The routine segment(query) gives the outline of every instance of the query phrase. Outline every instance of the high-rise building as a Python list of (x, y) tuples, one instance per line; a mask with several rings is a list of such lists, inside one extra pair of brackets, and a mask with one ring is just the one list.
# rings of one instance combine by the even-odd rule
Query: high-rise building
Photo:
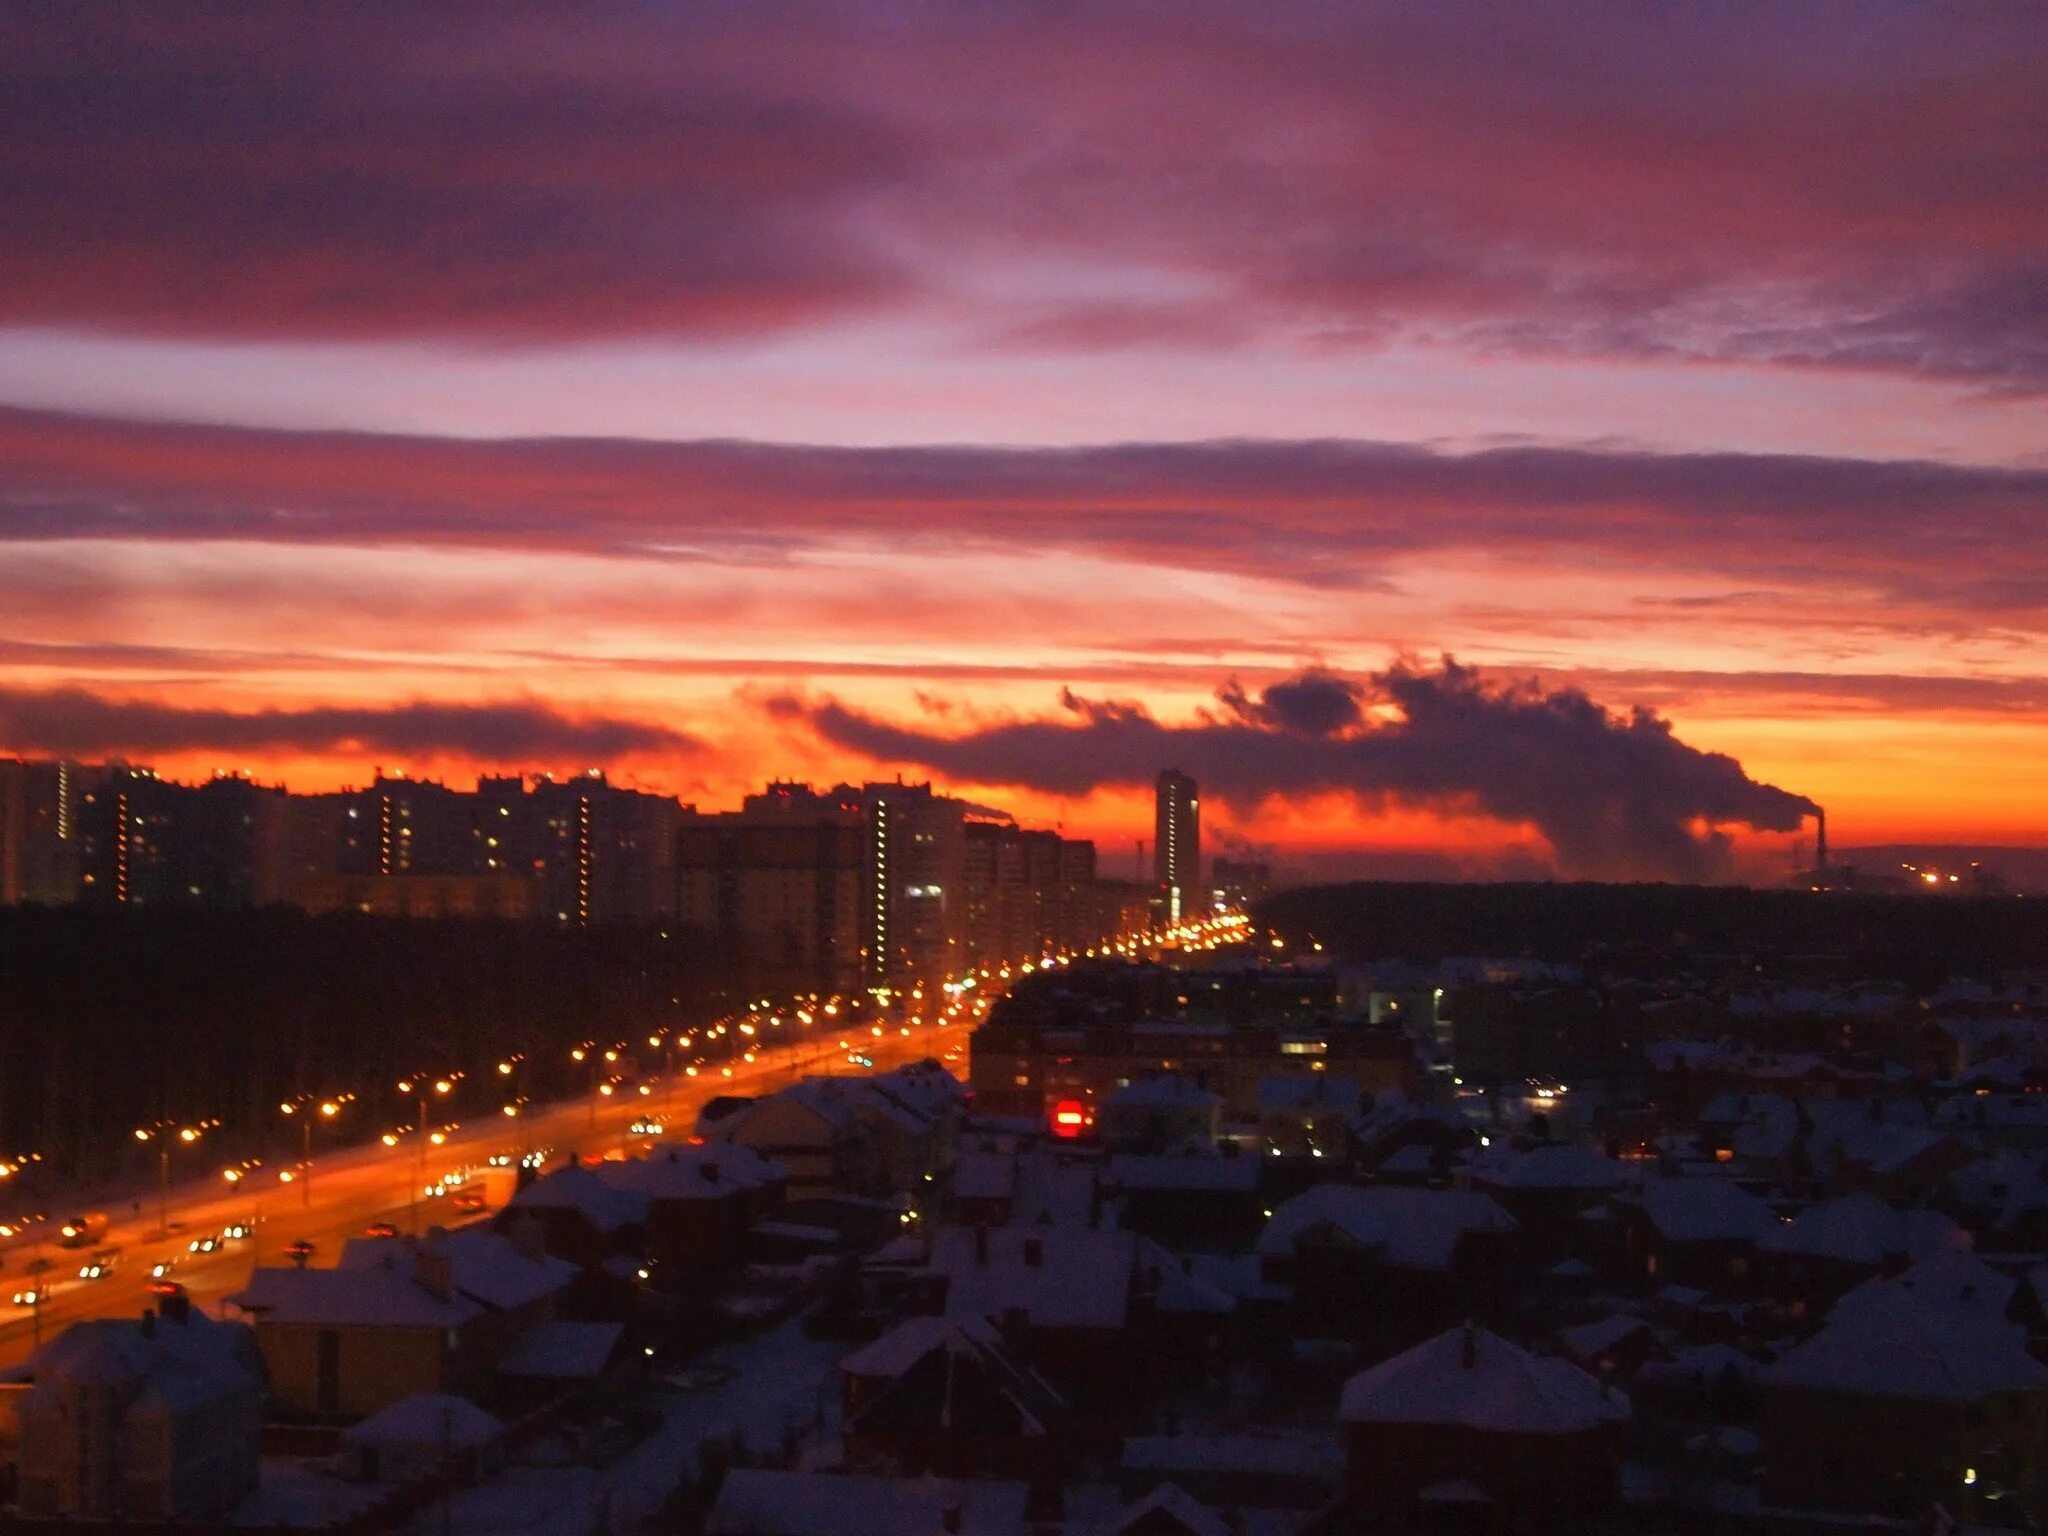
[(863, 975), (866, 986), (899, 991), (952, 976), (964, 961), (968, 803), (933, 792), (931, 784), (867, 784), (861, 792), (866, 814), (866, 845), (863, 875)]
[(1166, 769), (1158, 776), (1156, 794), (1154, 871), (1156, 884), (1166, 920), (1177, 921), (1203, 907), (1200, 874), (1199, 796), (1195, 780), (1176, 769)]
[(860, 984), (865, 820), (859, 791), (843, 785), (821, 794), (804, 784), (774, 782), (764, 794), (747, 797), (740, 811), (711, 814), (684, 813), (676, 840), (677, 919), (737, 957), (744, 973), (762, 990), (845, 992)]
[(79, 891), (79, 802), (87, 784), (100, 772), (68, 761), (0, 760), (0, 906), (24, 903), (58, 905), (76, 901)]
[(111, 905), (241, 907), (281, 899), (289, 845), (288, 798), (284, 790), (234, 775), (219, 775), (198, 787), (171, 782), (148, 769), (121, 765), (108, 768), (79, 797), (79, 886), (84, 900)]

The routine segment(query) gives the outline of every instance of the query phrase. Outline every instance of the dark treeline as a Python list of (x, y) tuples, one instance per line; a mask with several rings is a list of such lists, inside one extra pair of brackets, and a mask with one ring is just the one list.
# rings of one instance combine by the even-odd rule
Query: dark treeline
[[(360, 1095), (331, 1133), (356, 1138), (414, 1118), (394, 1087), (401, 1075), (461, 1069), (470, 1075), (448, 1102), (449, 1119), (496, 1112), (515, 1091), (538, 1097), (589, 1089), (588, 1070), (570, 1063), (568, 1049), (581, 1039), (644, 1041), (649, 1030), (696, 1023), (722, 1010), (732, 981), (717, 953), (686, 935), (633, 927), (567, 928), (505, 922), (317, 917), (282, 909), (224, 913), (23, 908), (0, 910), (0, 1156), (39, 1151), (47, 1161), (42, 1175), (121, 1180), (153, 1166), (132, 1133), (138, 1124), (218, 1118), (224, 1123), (191, 1158), (195, 1172), (240, 1156), (267, 1155), (295, 1142), (278, 1103), (299, 1093)], [(515, 1079), (498, 1076), (494, 1064), (518, 1051), (528, 1058)]]
[(2028, 899), (1862, 895), (1667, 885), (1360, 883), (1289, 889), (1259, 904), (1259, 921), (1296, 940), (1312, 935), (1339, 956), (1356, 959), (1396, 958), (1428, 964), (1456, 954), (1622, 964), (1652, 958), (1710, 961), (1744, 956), (1760, 962), (1836, 959), (1847, 974), (1889, 979), (1924, 990), (1953, 974), (1988, 976), (2002, 968), (2048, 966), (2048, 903)]

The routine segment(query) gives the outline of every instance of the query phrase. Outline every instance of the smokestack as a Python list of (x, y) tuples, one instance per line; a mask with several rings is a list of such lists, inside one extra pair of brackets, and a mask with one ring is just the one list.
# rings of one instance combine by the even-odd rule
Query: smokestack
[(1815, 814), (1817, 829), (1816, 854), (1816, 869), (1825, 871), (1828, 867), (1828, 853), (1825, 810), (1816, 806)]

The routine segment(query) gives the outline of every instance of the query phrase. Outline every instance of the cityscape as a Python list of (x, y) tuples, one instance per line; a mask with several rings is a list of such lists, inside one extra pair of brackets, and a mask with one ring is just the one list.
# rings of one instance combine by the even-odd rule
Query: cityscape
[(566, 7), (543, 0), (269, 7), (112, 4), (10, 11), (0, 96), (0, 1536), (1983, 1536), (2048, 1529), (2048, 18), (2038, 2), (1666, 7), (1492, 3)]

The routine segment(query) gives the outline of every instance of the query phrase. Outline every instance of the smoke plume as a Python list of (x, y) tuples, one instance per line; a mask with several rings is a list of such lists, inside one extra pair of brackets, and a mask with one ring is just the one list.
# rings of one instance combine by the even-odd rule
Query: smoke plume
[(1140, 704), (1062, 696), (1067, 717), (998, 723), (964, 735), (941, 735), (895, 725), (833, 702), (808, 707), (783, 700), (781, 712), (802, 714), (825, 740), (880, 761), (917, 765), (964, 783), (1022, 786), (1058, 795), (1080, 795), (1102, 786), (1147, 784), (1168, 765), (1191, 772), (1206, 791), (1248, 811), (1271, 799), (1338, 792), (1368, 811), (1395, 804), (1477, 813), (1537, 829), (1554, 850), (1562, 872), (1576, 878), (1711, 880), (1729, 872), (1729, 828), (1790, 833), (1817, 809), (1812, 800), (1752, 779), (1734, 757), (1690, 747), (1652, 710), (1610, 711), (1576, 688), (1546, 689), (1536, 682), (1491, 679), (1446, 657), (1434, 669), (1408, 662), (1358, 678), (1313, 668), (1249, 694), (1234, 681), (1218, 692), (1219, 708), (1188, 724), (1163, 723)]

